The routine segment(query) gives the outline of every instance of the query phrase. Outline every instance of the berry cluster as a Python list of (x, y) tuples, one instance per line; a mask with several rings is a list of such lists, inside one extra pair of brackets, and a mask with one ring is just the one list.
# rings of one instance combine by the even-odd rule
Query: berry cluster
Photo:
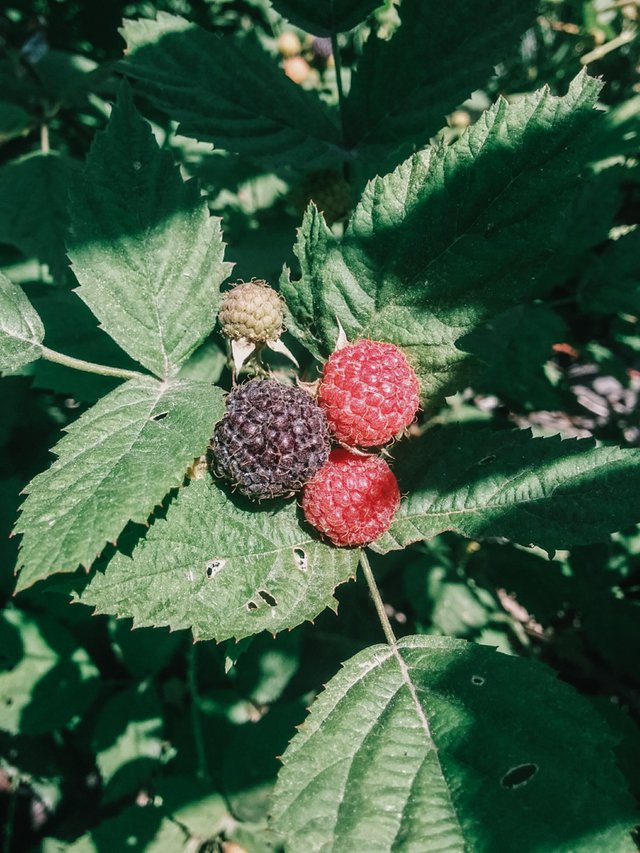
[[(370, 543), (388, 530), (401, 500), (397, 479), (383, 458), (360, 450), (380, 447), (398, 436), (414, 420), (419, 404), (419, 381), (403, 353), (393, 344), (363, 339), (336, 349), (325, 364), (316, 401), (308, 391), (269, 379), (253, 379), (237, 387), (228, 395), (225, 415), (215, 428), (209, 451), (210, 470), (230, 481), (239, 492), (255, 500), (289, 495), (303, 489), (301, 504), (306, 520), (338, 546), (358, 546)], [(281, 298), (263, 282), (238, 285), (227, 296), (219, 317), (224, 332), (257, 342), (281, 334)], [(331, 437), (341, 446), (331, 451)]]

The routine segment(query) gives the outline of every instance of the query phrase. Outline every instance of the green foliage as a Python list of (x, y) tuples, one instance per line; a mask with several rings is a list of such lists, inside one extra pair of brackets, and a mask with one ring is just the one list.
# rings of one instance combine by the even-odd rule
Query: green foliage
[(84, 603), (95, 606), (98, 612), (133, 617), (136, 625), (167, 625), (173, 628), (190, 628), (197, 639), (241, 638), (266, 630), (275, 633), (315, 618), (325, 607), (337, 607), (333, 594), (336, 586), (356, 574), (358, 551), (336, 549), (317, 540), (309, 530), (300, 528), (296, 504), (280, 502), (266, 510), (254, 510), (249, 502), (228, 497), (217, 484), (198, 479), (181, 491), (163, 519), (156, 520), (147, 536), (130, 557), (117, 553), (103, 573), (96, 573), (80, 598)]
[(98, 671), (85, 650), (77, 645), (73, 637), (64, 628), (47, 617), (39, 616), (37, 620), (17, 610), (5, 609), (0, 616), (0, 647), (2, 651), (0, 674), (0, 702), (3, 708), (2, 728), (9, 732), (37, 735), (77, 723), (83, 712), (94, 700), (98, 687)]
[(68, 252), (80, 285), (78, 292), (105, 329), (124, 350), (159, 377), (165, 378), (174, 375), (212, 329), (219, 300), (219, 285), (230, 272), (230, 266), (222, 262), (224, 248), (218, 221), (211, 218), (194, 182), (184, 184), (169, 155), (160, 151), (147, 124), (137, 115), (126, 88), (114, 109), (107, 131), (95, 139), (80, 183), (73, 189), (71, 210), (72, 234)]
[(78, 172), (78, 163), (68, 157), (54, 153), (35, 153), (13, 161), (0, 168), (0, 243), (12, 244), (27, 256), (34, 255), (41, 264), (46, 264), (55, 280), (61, 283), (67, 281), (68, 267), (64, 251), (64, 242), (68, 226), (68, 192)]
[(36, 477), (30, 485), (15, 530), (23, 534), (19, 566), (21, 570), (18, 588), (23, 589), (55, 572), (73, 571), (80, 565), (89, 567), (108, 541), (115, 541), (129, 521), (144, 523), (169, 490), (181, 484), (189, 464), (204, 450), (213, 425), (222, 413), (221, 395), (205, 383), (178, 381), (163, 383), (143, 377), (129, 381), (110, 393), (78, 420), (54, 449), (57, 459), (49, 469)]
[(0, 372), (12, 372), (40, 357), (44, 335), (44, 328), (38, 315), (21, 289), (0, 272)]
[[(274, 819), (293, 850), (326, 851), (328, 837), (334, 846), (378, 851), (405, 850), (425, 851), (470, 849), (479, 853), (511, 853), (515, 835), (522, 850), (634, 851), (626, 829), (634, 811), (607, 747), (612, 736), (589, 704), (543, 669), (482, 646), (444, 638), (404, 637), (396, 654), (386, 646), (372, 646), (347, 662), (314, 704), (311, 714), (283, 756), (284, 767), (274, 799)], [(499, 707), (501, 723), (493, 716)], [(569, 799), (570, 807), (557, 807)]]
[[(638, 847), (631, 796), (640, 797), (640, 695), (638, 617), (640, 594), (638, 213), (640, 200), (637, 11), (632, 3), (390, 0), (254, 0), (79, 3), (15, 0), (2, 22), (0, 81), (0, 374), (0, 679), (0, 820), (3, 851), (243, 851), (265, 853), (347, 850), (630, 853)], [(382, 450), (401, 483), (402, 502), (392, 528), (366, 551), (332, 546), (304, 521), (299, 496), (252, 504), (213, 474), (206, 451), (227, 391), (250, 374), (314, 389), (325, 359), (344, 334), (393, 342), (405, 351), (422, 380), (423, 408), (404, 436)], [(284, 341), (301, 367), (264, 350), (237, 376), (215, 318), (231, 262), (237, 276), (279, 281), (288, 314)], [(300, 55), (283, 59), (278, 36), (294, 26)]]
[(454, 530), (471, 538), (504, 537), (526, 545), (539, 545), (548, 551), (601, 541), (618, 528), (635, 523), (640, 512), (639, 497), (634, 489), (640, 458), (640, 450), (595, 446), (592, 440), (560, 440), (560, 436), (534, 439), (526, 430), (491, 432), (450, 428), (426, 433), (419, 446), (406, 453), (396, 469), (400, 484), (410, 493), (402, 503), (390, 530), (374, 546), (382, 552), (403, 547), (447, 530)]
[(573, 82), (567, 95), (559, 99), (544, 91), (526, 96), (511, 105), (502, 99), (454, 144), (437, 146), (411, 158), (386, 177), (377, 178), (368, 185), (341, 242), (337, 240), (313, 205), (306, 213), (295, 250), (303, 276), (298, 282), (286, 272), (280, 284), (292, 315), (291, 332), (318, 357), (325, 357), (333, 350), (337, 337), (337, 317), (350, 339), (360, 336), (391, 341), (404, 348), (421, 380), (427, 405), (439, 404), (441, 395), (455, 392), (467, 381), (468, 357), (461, 348), (460, 339), (496, 314), (537, 294), (554, 233), (577, 186), (576, 175), (586, 154), (585, 137), (596, 118), (592, 110), (601, 85), (582, 74)]
[(527, 0), (454, 0), (454, 2), (422, 2), (406, 3), (400, 7), (402, 25), (391, 40), (383, 40), (372, 35), (367, 41), (353, 75), (351, 87), (345, 106), (346, 133), (349, 144), (365, 162), (365, 178), (389, 171), (429, 140), (443, 124), (445, 115), (468, 98), (473, 90), (491, 74), (496, 63), (504, 59), (534, 16), (536, 4)]
[(375, 8), (382, 5), (381, 0), (270, 0), (276, 10), (295, 25), (309, 32), (319, 36), (326, 36), (351, 29), (366, 19)]
[(139, 82), (139, 90), (158, 107), (180, 122), (180, 132), (228, 150), (264, 159), (275, 165), (294, 163), (319, 168), (334, 161), (339, 154), (340, 139), (337, 122), (317, 97), (302, 91), (275, 66), (262, 46), (251, 35), (239, 40), (228, 37), (217, 37), (176, 16), (159, 13), (156, 20), (125, 21), (123, 31), (128, 51), (123, 67), (127, 74)]

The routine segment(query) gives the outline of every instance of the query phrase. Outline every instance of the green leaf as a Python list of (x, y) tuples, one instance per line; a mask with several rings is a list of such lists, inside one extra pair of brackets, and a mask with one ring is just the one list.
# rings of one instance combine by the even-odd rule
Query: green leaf
[(160, 151), (149, 126), (135, 111), (128, 88), (124, 88), (105, 131), (96, 137), (81, 178), (73, 188), (71, 209), (72, 235), (68, 252), (81, 287), (77, 291), (99, 320), (103, 329), (130, 355), (161, 378), (174, 375), (213, 328), (220, 299), (219, 287), (230, 271), (230, 265), (223, 263), (224, 248), (219, 219), (211, 217), (195, 181), (184, 183), (169, 153)]
[(345, 107), (347, 143), (357, 151), (359, 160), (364, 160), (365, 178), (387, 172), (428, 141), (445, 123), (445, 116), (464, 101), (494, 73), (494, 65), (505, 59), (521, 34), (534, 19), (537, 4), (531, 0), (453, 0), (448, 2), (405, 2), (399, 9), (402, 24), (391, 39), (386, 42), (371, 33), (356, 68)]
[(315, 618), (325, 607), (337, 608), (332, 594), (336, 586), (355, 576), (359, 551), (335, 548), (318, 541), (314, 534), (299, 526), (297, 504), (280, 502), (252, 510), (249, 503), (230, 496), (208, 478), (191, 482), (170, 506), (165, 520), (159, 518), (130, 557), (116, 553), (103, 574), (96, 574), (79, 600), (96, 608), (96, 612), (134, 618), (136, 626), (169, 625), (172, 629), (191, 628), (197, 640), (240, 638), (265, 630), (275, 633)]
[(342, 158), (341, 137), (336, 119), (317, 96), (292, 82), (255, 38), (247, 36), (241, 40), (208, 32), (176, 16), (158, 11), (156, 20), (125, 20), (122, 32), (127, 44), (127, 54), (123, 64), (127, 74), (139, 81), (138, 89), (156, 106), (180, 122), (180, 133), (213, 143), (218, 147), (285, 166), (298, 162), (308, 168), (334, 164)]
[(306, 212), (295, 251), (302, 271), (301, 281), (292, 281), (286, 268), (280, 284), (290, 310), (289, 330), (319, 358), (326, 357), (336, 345), (338, 317), (349, 338), (364, 337), (389, 341), (403, 348), (420, 376), (427, 401), (432, 405), (464, 385), (469, 357), (457, 347), (463, 336), (501, 311), (531, 298), (544, 283), (544, 269), (556, 228), (577, 188), (577, 175), (600, 84), (583, 74), (574, 80), (566, 97), (557, 98), (544, 89), (509, 105), (502, 99), (454, 144), (419, 153), (386, 177), (373, 180), (367, 187), (341, 242), (333, 235), (313, 205)]
[(29, 114), (20, 106), (2, 101), (0, 101), (0, 145), (10, 140), (23, 134), (29, 127), (31, 122)]
[(219, 792), (211, 789), (211, 784), (200, 781), (192, 775), (163, 777), (153, 785), (154, 801), (159, 798), (161, 811), (170, 816), (172, 820), (187, 828), (191, 835), (203, 838), (214, 838), (229, 821), (230, 815), (225, 799)]
[(640, 314), (640, 228), (636, 228), (609, 244), (606, 250), (594, 259), (586, 273), (580, 291), (580, 299), (585, 309), (599, 313), (612, 314), (620, 312), (636, 315)]
[(105, 702), (95, 723), (91, 738), (91, 751), (96, 755), (96, 764), (100, 772), (104, 787), (103, 802), (112, 802), (128, 794), (136, 793), (158, 766), (164, 752), (162, 707), (153, 687), (136, 686), (117, 693)]
[(530, 409), (558, 410), (562, 408), (562, 398), (554, 388), (544, 372), (545, 363), (553, 356), (552, 345), (565, 340), (568, 331), (565, 323), (553, 309), (543, 304), (515, 306), (499, 315), (464, 340), (465, 347), (486, 362), (488, 367), (473, 384), (474, 390), (496, 395), (502, 399)]
[(163, 816), (161, 809), (153, 804), (141, 807), (136, 805), (126, 808), (115, 817), (105, 820), (72, 843), (53, 838), (44, 838), (41, 844), (41, 853), (103, 853), (107, 850), (126, 850), (132, 853), (165, 853), (184, 850), (185, 844), (185, 833), (180, 825)]
[(68, 193), (78, 171), (78, 164), (69, 158), (55, 153), (42, 154), (38, 152), (7, 163), (0, 170), (0, 243), (7, 243), (17, 248), (26, 256), (35, 256), (40, 263), (48, 265), (51, 275), (58, 281), (63, 282), (68, 279), (69, 274), (65, 251), (65, 240), (68, 227)]
[(44, 328), (41, 320), (22, 290), (0, 271), (0, 373), (13, 371), (41, 357)]
[(286, 751), (274, 799), (275, 827), (285, 835), (287, 849), (313, 851), (366, 849), (368, 853), (459, 851), (478, 853), (513, 853), (515, 847), (524, 853), (559, 851), (591, 853), (636, 851), (630, 836), (636, 811), (613, 759), (611, 732), (586, 699), (537, 664), (495, 652), (490, 648), (448, 638), (407, 637), (399, 642), (398, 658), (387, 645), (368, 648), (347, 662), (312, 706), (311, 714)]
[(169, 664), (185, 641), (187, 635), (176, 632), (163, 631), (156, 629), (144, 629), (132, 630), (130, 624), (123, 620), (112, 620), (109, 625), (109, 634), (116, 656), (127, 670), (136, 678), (141, 681), (149, 676), (155, 676)]
[(48, 470), (36, 476), (25, 490), (28, 494), (14, 531), (23, 534), (19, 566), (22, 570), (16, 588), (23, 589), (53, 573), (74, 571), (79, 564), (89, 567), (108, 541), (115, 541), (129, 520), (143, 523), (169, 490), (181, 484), (188, 465), (205, 449), (214, 424), (223, 414), (222, 391), (206, 384), (185, 381), (162, 384), (149, 377), (129, 381), (112, 392), (68, 427), (68, 434), (54, 448), (57, 459)]
[(57, 730), (69, 725), (81, 718), (96, 696), (99, 684), (99, 673), (86, 652), (66, 629), (49, 617), (39, 616), (36, 620), (19, 610), (7, 609), (0, 614), (0, 704), (3, 709), (0, 724), (2, 728), (14, 734), (36, 735)]
[(595, 445), (592, 439), (532, 438), (530, 430), (465, 430), (456, 427), (430, 430), (419, 442), (410, 442), (396, 471), (402, 491), (408, 495), (402, 502), (390, 530), (377, 541), (374, 549), (384, 552), (401, 548), (412, 542), (430, 538), (447, 529), (471, 538), (504, 537), (524, 545), (535, 544), (549, 551), (605, 540), (613, 532), (640, 521), (640, 450)]
[(334, 33), (347, 31), (353, 28), (366, 19), (375, 9), (383, 4), (384, 0), (271, 0), (273, 7), (284, 17), (296, 26), (308, 32), (318, 36), (328, 36)]

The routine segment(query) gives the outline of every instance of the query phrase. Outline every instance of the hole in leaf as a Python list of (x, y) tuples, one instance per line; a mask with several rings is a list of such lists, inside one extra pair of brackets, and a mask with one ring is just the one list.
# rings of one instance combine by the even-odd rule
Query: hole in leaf
[(5, 705), (9, 707), (13, 705), (13, 699), (10, 697), (6, 697), (5, 700)]
[(154, 415), (152, 419), (153, 421), (158, 422), (162, 420), (167, 417), (168, 413), (169, 412), (162, 412), (155, 415)]
[(507, 788), (514, 789), (522, 786), (528, 783), (537, 773), (539, 769), (537, 765), (530, 763), (526, 763), (512, 768), (505, 774), (501, 780), (501, 784)]
[(255, 610), (259, 607), (258, 606), (253, 600), (250, 600), (247, 604), (246, 606), (248, 610)]
[(471, 679), (472, 684), (476, 686), (483, 686), (485, 682), (485, 679), (481, 676), (477, 675), (473, 675)]
[(259, 590), (258, 593), (263, 600), (271, 607), (277, 606), (277, 601), (268, 591), (264, 590)]
[(307, 562), (307, 558), (306, 554), (304, 550), (300, 548), (294, 548), (293, 551), (294, 560), (298, 568), (302, 571), (306, 571), (308, 566)]
[(213, 579), (222, 569), (226, 563), (226, 560), (222, 559), (213, 559), (206, 562), (205, 567), (205, 574), (208, 579)]

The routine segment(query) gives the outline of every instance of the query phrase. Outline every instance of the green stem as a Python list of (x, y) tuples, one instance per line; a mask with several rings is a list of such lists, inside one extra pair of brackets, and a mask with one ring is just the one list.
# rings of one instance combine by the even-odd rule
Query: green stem
[(42, 345), (41, 352), (41, 357), (46, 360), (66, 366), (75, 369), (91, 373), (125, 379), (139, 378), (146, 375), (141, 372), (118, 368), (111, 367), (90, 362), (60, 353)]
[(5, 827), (4, 826), (3, 848), (3, 853), (10, 853), (12, 847), (13, 831), (17, 804), (18, 788), (20, 783), (18, 779), (12, 782), (9, 794), (10, 799), (8, 804)]
[(191, 719), (197, 759), (197, 778), (206, 783), (210, 777), (206, 754), (202, 721), (200, 713), (200, 700), (197, 681), (197, 667), (196, 646), (194, 642), (188, 651), (187, 662), (187, 678), (190, 697)]
[(332, 52), (335, 65), (336, 80), (338, 93), (341, 122), (343, 135), (343, 142), (346, 146), (345, 99), (342, 76), (342, 65), (337, 33), (332, 31), (331, 38)]
[(367, 556), (363, 549), (360, 557), (360, 561), (367, 584), (384, 633), (388, 643), (392, 649), (397, 650), (397, 641), (387, 614)]

